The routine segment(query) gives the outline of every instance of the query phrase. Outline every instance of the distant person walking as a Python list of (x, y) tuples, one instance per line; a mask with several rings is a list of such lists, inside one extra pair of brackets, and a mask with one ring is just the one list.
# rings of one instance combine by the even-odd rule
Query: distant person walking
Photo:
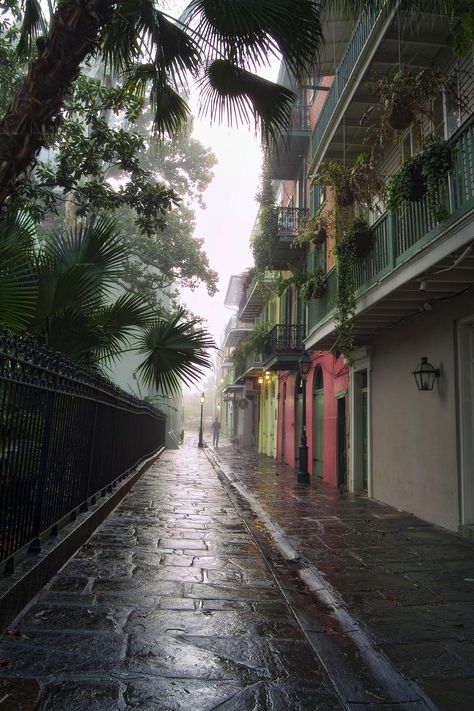
[(213, 441), (213, 445), (214, 447), (218, 447), (219, 437), (220, 433), (221, 425), (218, 419), (216, 418), (214, 422), (212, 423)]

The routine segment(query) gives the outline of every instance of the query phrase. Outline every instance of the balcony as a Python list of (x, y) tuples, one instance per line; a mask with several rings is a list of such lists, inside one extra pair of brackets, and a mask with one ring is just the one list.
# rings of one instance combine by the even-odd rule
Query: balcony
[(294, 247), (293, 242), (298, 233), (300, 225), (302, 219), (309, 216), (309, 210), (304, 208), (280, 207), (276, 209), (276, 232), (273, 243), (271, 255), (271, 266), (275, 269), (288, 269), (289, 265), (299, 265), (304, 256), (304, 250), (300, 247)]
[[(373, 226), (375, 234), (375, 244), (371, 255), (358, 261), (354, 275), (356, 286), (357, 305), (354, 320), (354, 334), (357, 344), (369, 343), (375, 332), (404, 318), (423, 311), (427, 305), (451, 296), (474, 282), (474, 251), (470, 250), (474, 236), (473, 224), (474, 196), (474, 114), (452, 137), (455, 165), (445, 190), (445, 200), (450, 214), (446, 221), (436, 225), (427, 208), (426, 200), (408, 204), (402, 213), (384, 213)], [(328, 287), (323, 298), (310, 304), (308, 316), (308, 333), (306, 348), (331, 348), (336, 344), (337, 338), (333, 316), (336, 293), (336, 269), (328, 273)], [(427, 289), (421, 292), (420, 285), (422, 279), (427, 282)]]
[(262, 275), (256, 275), (243, 295), (240, 307), (239, 314), (240, 318), (247, 322), (254, 321), (261, 311), (265, 303), (276, 295), (276, 289), (280, 276), (279, 271), (267, 271)]
[(298, 362), (304, 350), (303, 343), (305, 332), (305, 327), (301, 324), (296, 325), (278, 324), (269, 331), (262, 354), (263, 365), (266, 370), (278, 371), (281, 370), (291, 370), (297, 367)]
[(290, 124), (287, 131), (286, 131), (278, 137), (273, 148), (270, 163), (270, 175), (274, 180), (296, 179), (301, 171), (303, 157), (309, 144), (310, 138), (310, 123), (309, 106), (302, 104), (296, 104), (293, 108), (291, 113)]
[(253, 323), (243, 322), (235, 316), (232, 316), (228, 322), (225, 329), (224, 338), (222, 346), (223, 348), (234, 347), (246, 336), (250, 333), (254, 325)]
[(331, 160), (351, 162), (361, 153), (367, 151), (366, 135), (367, 127), (361, 120), (369, 107), (374, 104), (374, 95), (370, 85), (372, 77), (385, 76), (399, 65), (417, 71), (422, 68), (435, 66), (446, 61), (446, 48), (450, 43), (450, 23), (446, 16), (437, 14), (434, 7), (432, 11), (420, 12), (412, 28), (404, 24), (403, 39), (400, 43), (396, 4), (388, 3), (384, 0), (375, 0), (366, 5), (346, 46), (345, 52), (336, 69), (331, 87), (311, 136), (311, 165), (308, 172), (314, 172), (322, 160)]
[(251, 352), (246, 358), (244, 363), (240, 363), (235, 367), (234, 380), (235, 383), (243, 383), (246, 379), (257, 378), (262, 374), (263, 367), (262, 362), (262, 357), (260, 353)]

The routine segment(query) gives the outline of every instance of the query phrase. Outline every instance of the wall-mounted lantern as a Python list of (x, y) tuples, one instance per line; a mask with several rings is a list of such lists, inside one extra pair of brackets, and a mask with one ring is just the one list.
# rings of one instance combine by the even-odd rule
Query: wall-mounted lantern
[(427, 357), (421, 357), (421, 361), (413, 372), (417, 386), (419, 391), (432, 391), (436, 380), (440, 375), (440, 370), (433, 367), (433, 365), (429, 363)]

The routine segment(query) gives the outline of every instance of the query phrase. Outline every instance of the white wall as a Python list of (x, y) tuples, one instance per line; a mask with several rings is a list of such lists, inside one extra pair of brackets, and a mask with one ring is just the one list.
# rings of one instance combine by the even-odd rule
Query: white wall
[[(394, 328), (385, 330), (374, 342), (372, 366), (372, 463), (373, 497), (379, 500), (452, 530), (457, 530), (459, 519), (459, 464), (457, 426), (456, 383), (457, 374), (455, 348), (456, 320), (473, 312), (474, 298), (470, 295), (433, 306), (433, 310)], [(418, 392), (412, 372), (422, 356), (426, 356), (433, 366), (441, 368), (441, 375), (432, 392)]]

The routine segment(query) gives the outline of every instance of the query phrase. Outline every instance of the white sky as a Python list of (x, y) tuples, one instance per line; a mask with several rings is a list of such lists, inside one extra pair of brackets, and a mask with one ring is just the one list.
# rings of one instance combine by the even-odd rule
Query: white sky
[(219, 273), (219, 292), (213, 297), (209, 297), (204, 286), (194, 291), (182, 288), (183, 299), (192, 312), (207, 319), (208, 328), (218, 343), (227, 321), (234, 312), (224, 307), (224, 300), (230, 276), (252, 266), (253, 261), (249, 245), (249, 239), (257, 212), (256, 194), (260, 184), (261, 159), (259, 142), (251, 128), (230, 129), (226, 126), (209, 126), (209, 121), (196, 119), (194, 134), (204, 145), (210, 147), (219, 162), (214, 169), (214, 178), (204, 195), (206, 210), (196, 209), (196, 236), (205, 239), (204, 247), (210, 262), (210, 266)]
[[(225, 307), (224, 302), (230, 276), (239, 273), (254, 264), (249, 244), (250, 237), (257, 213), (258, 207), (255, 197), (260, 188), (261, 176), (261, 153), (259, 137), (253, 125), (231, 128), (227, 125), (211, 125), (208, 118), (195, 118), (193, 135), (214, 152), (218, 162), (214, 169), (214, 178), (204, 195), (206, 210), (196, 209), (196, 236), (204, 239), (204, 246), (211, 267), (219, 273), (218, 291), (214, 297), (209, 297), (204, 286), (196, 290), (181, 289), (183, 300), (193, 313), (206, 318), (206, 325), (219, 347), (227, 320), (236, 312)], [(272, 67), (263, 73), (266, 78), (275, 80), (278, 73), (279, 62), (274, 62)]]

